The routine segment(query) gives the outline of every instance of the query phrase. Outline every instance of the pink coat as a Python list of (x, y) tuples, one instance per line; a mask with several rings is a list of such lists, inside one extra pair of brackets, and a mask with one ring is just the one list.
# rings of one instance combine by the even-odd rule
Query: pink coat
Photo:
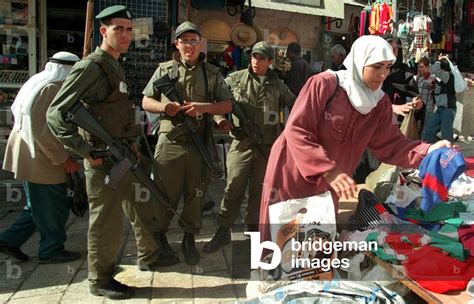
[[(307, 197), (323, 193), (330, 189), (322, 174), (336, 167), (351, 176), (358, 165), (365, 149), (369, 148), (380, 161), (402, 167), (417, 168), (430, 145), (426, 143), (407, 139), (400, 131), (393, 115), (389, 98), (385, 95), (373, 110), (366, 115), (357, 112), (351, 104), (345, 91), (340, 86), (330, 104), (325, 104), (336, 89), (336, 80), (333, 72), (325, 72), (310, 78), (302, 89), (291, 112), (289, 119), (284, 131), (273, 145), (267, 167), (263, 187), (260, 214), (260, 228), (262, 240), (269, 240), (268, 221), (268, 208), (271, 204), (290, 199)], [(338, 197), (332, 192), (334, 201), (337, 209)]]

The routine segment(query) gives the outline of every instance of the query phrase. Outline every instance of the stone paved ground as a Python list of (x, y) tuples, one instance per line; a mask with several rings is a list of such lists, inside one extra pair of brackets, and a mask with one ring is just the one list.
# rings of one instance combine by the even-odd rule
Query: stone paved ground
[[(129, 225), (125, 225), (123, 246), (120, 256), (120, 265), (117, 276), (119, 280), (137, 287), (136, 297), (126, 303), (230, 303), (246, 297), (245, 291), (248, 275), (248, 240), (239, 232), (233, 232), (234, 244), (212, 254), (202, 254), (199, 266), (191, 268), (182, 262), (176, 266), (157, 272), (140, 272), (135, 265), (136, 253), (135, 241)], [(30, 261), (21, 263), (7, 259), (0, 253), (0, 303), (7, 303), (111, 303), (112, 301), (90, 295), (88, 291), (86, 249), (87, 218), (79, 218), (71, 215), (67, 225), (68, 238), (65, 248), (83, 253), (83, 258), (75, 263), (51, 265), (43, 265), (38, 263), (36, 250), (39, 237), (37, 233), (21, 248), (31, 256)], [(0, 188), (0, 231), (9, 226), (19, 214), (22, 206), (21, 202), (6, 201), (9, 184), (12, 190), (20, 185), (4, 180)], [(204, 215), (204, 223), (202, 231), (196, 240), (200, 251), (204, 243), (210, 239), (216, 228), (215, 214), (218, 209), (217, 204), (214, 210)], [(168, 235), (173, 248), (178, 252), (182, 234), (175, 222)], [(223, 180), (213, 184), (210, 194), (212, 200), (220, 202), (224, 185)], [(474, 142), (464, 142), (458, 141), (466, 156), (474, 156)], [(185, 260), (179, 252), (181, 261)]]

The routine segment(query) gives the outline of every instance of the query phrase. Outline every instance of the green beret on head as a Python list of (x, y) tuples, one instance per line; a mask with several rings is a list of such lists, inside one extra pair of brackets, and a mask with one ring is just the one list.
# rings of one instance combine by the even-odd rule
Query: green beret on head
[(198, 26), (193, 23), (189, 21), (185, 21), (176, 28), (176, 30), (175, 37), (177, 38), (184, 33), (189, 32), (195, 33), (199, 35), (201, 38), (201, 32)]
[(275, 51), (273, 47), (269, 44), (263, 41), (261, 41), (257, 43), (252, 47), (251, 54), (257, 53), (267, 58), (273, 59), (275, 55)]
[(100, 20), (102, 22), (106, 21), (104, 20), (109, 20), (113, 18), (120, 18), (132, 20), (132, 14), (130, 10), (125, 6), (121, 5), (113, 5), (115, 6), (110, 6), (102, 10), (95, 18)]

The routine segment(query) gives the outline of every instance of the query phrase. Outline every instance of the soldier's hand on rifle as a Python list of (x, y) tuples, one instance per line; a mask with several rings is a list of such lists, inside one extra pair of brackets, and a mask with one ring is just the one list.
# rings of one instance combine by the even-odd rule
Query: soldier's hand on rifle
[(78, 171), (79, 171), (80, 165), (79, 167), (79, 163), (70, 157), (63, 163), (63, 165), (67, 173), (74, 173)]
[(218, 125), (224, 132), (229, 133), (230, 131), (233, 127), (232, 123), (228, 120), (226, 119), (222, 119), (217, 123)]
[(102, 164), (102, 158), (95, 159), (91, 158), (87, 158), (86, 161), (92, 166), (97, 166)]
[(140, 154), (138, 150), (138, 148), (136, 144), (133, 144), (131, 147), (133, 152), (137, 158), (137, 162), (140, 163)]
[(171, 102), (166, 105), (164, 110), (167, 115), (173, 117), (180, 111), (180, 104), (177, 102)]
[(189, 116), (194, 117), (207, 113), (207, 103), (203, 103), (191, 102), (184, 101), (184, 106), (181, 106), (181, 110), (186, 112), (184, 113)]

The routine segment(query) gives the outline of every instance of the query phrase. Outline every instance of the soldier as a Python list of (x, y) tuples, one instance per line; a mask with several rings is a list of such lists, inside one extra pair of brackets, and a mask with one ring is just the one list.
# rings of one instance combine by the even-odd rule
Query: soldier
[(100, 20), (100, 33), (103, 39), (101, 45), (90, 55), (76, 64), (48, 110), (48, 123), (51, 130), (63, 145), (84, 157), (86, 184), (90, 207), (88, 238), (88, 259), (90, 291), (93, 295), (106, 297), (112, 299), (122, 299), (132, 297), (133, 289), (115, 280), (116, 258), (120, 247), (122, 235), (122, 208), (133, 226), (138, 249), (137, 258), (140, 270), (150, 270), (157, 266), (167, 265), (174, 261), (158, 257), (158, 249), (151, 227), (153, 223), (152, 204), (157, 202), (144, 201), (136, 195), (140, 184), (133, 174), (128, 171), (119, 184), (116, 191), (104, 184), (104, 179), (114, 164), (107, 158), (92, 159), (91, 151), (105, 148), (105, 144), (93, 135), (83, 130), (78, 131), (76, 126), (68, 122), (65, 118), (67, 112), (77, 101), (81, 101), (84, 105), (108, 132), (112, 136), (129, 144), (136, 149), (134, 143), (140, 129), (135, 119), (135, 112), (133, 101), (129, 99), (124, 73), (118, 61), (120, 54), (127, 52), (132, 36), (132, 16), (126, 6), (117, 5), (106, 8), (95, 17)]
[[(192, 118), (199, 127), (197, 132), (204, 142), (205, 129), (210, 125), (209, 115), (229, 113), (231, 109), (231, 96), (218, 69), (204, 61), (205, 54), (201, 54), (202, 42), (200, 29), (193, 22), (186, 21), (177, 27), (175, 44), (179, 52), (174, 52), (172, 60), (160, 64), (144, 90), (143, 107), (146, 111), (153, 113), (162, 113), (162, 117), (155, 154), (163, 184), (173, 207), (177, 207), (182, 193), (184, 197), (184, 207), (181, 215), (188, 225), (180, 223), (184, 231), (184, 236), (182, 242), (182, 250), (186, 263), (192, 266), (199, 263), (200, 256), (195, 246), (195, 235), (199, 232), (202, 225), (201, 216), (203, 197), (208, 181), (207, 177), (203, 173), (206, 169), (203, 159), (197, 148), (191, 141), (189, 135), (182, 133), (180, 124), (175, 125), (171, 122), (179, 111)], [(173, 258), (177, 259), (166, 238), (166, 233), (173, 215), (167, 210), (163, 209), (158, 215), (158, 229), (156, 237), (163, 254)], [(170, 100), (153, 83), (163, 75), (168, 75), (172, 78), (177, 79), (175, 86), (179, 94), (184, 100), (184, 106), (175, 100)]]
[[(249, 195), (246, 220), (247, 230), (257, 230), (263, 179), (267, 162), (266, 158), (271, 146), (281, 132), (280, 113), (284, 106), (290, 107), (294, 104), (295, 97), (288, 88), (269, 67), (273, 61), (275, 50), (265, 42), (259, 42), (253, 46), (251, 53), (251, 63), (247, 69), (233, 73), (226, 78), (226, 82), (230, 87), (236, 101), (241, 106), (247, 119), (254, 121), (262, 134), (264, 147), (262, 149), (266, 155), (262, 155), (257, 147), (248, 145), (246, 135), (242, 134), (241, 123), (234, 115), (233, 120), (235, 127), (231, 129), (232, 143), (227, 156), (227, 165), (228, 171), (227, 184), (218, 217), (219, 227), (212, 240), (205, 245), (203, 251), (207, 253), (217, 251), (220, 246), (231, 242), (230, 230), (240, 211), (240, 206), (243, 200), (247, 184), (249, 188)], [(227, 129), (231, 127), (228, 121), (222, 120), (218, 123)]]

